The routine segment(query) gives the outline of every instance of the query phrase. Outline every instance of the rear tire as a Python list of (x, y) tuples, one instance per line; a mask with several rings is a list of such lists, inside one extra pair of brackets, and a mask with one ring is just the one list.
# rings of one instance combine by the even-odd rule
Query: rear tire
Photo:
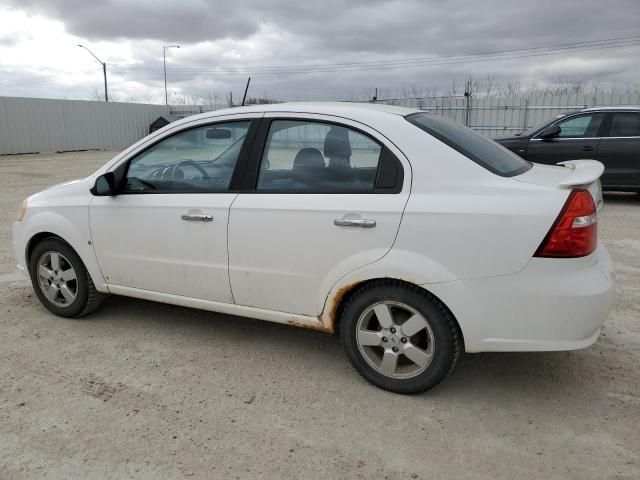
[(448, 308), (434, 296), (417, 286), (391, 280), (377, 280), (363, 286), (348, 299), (341, 316), (340, 333), (343, 346), (348, 358), (361, 376), (379, 388), (402, 394), (412, 394), (425, 391), (438, 385), (454, 368), (462, 350), (462, 338), (457, 323)]
[(71, 318), (87, 315), (99, 307), (106, 295), (97, 291), (93, 282), (84, 264), (78, 255), (67, 243), (56, 237), (50, 237), (41, 241), (34, 247), (29, 260), (29, 271), (33, 287), (40, 302), (51, 312), (59, 316)]

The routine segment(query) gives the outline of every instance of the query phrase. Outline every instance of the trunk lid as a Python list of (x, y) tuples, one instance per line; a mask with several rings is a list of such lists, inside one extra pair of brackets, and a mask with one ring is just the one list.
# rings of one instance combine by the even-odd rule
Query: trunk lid
[(583, 188), (588, 190), (592, 195), (598, 211), (602, 208), (603, 200), (601, 186), (599, 179), (604, 170), (604, 166), (600, 162), (593, 160), (569, 160), (571, 161), (560, 162), (557, 166), (553, 165), (544, 165), (534, 163), (532, 168), (526, 172), (513, 178), (520, 182), (563, 189)]

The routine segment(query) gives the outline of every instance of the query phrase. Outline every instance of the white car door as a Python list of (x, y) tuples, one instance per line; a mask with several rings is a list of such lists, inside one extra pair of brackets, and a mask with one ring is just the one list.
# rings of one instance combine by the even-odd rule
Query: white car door
[(127, 167), (122, 190), (117, 196), (94, 197), (90, 205), (90, 221), (92, 240), (99, 265), (108, 283), (113, 285), (228, 303), (233, 303), (228, 278), (227, 229), (229, 207), (237, 195), (230, 191), (237, 165), (246, 160), (251, 147), (250, 142), (257, 126), (251, 119), (197, 126), (171, 134), (133, 157)]
[(255, 187), (253, 191), (239, 194), (231, 207), (229, 223), (229, 275), (235, 302), (240, 305), (291, 313), (317, 316), (322, 310), (325, 297), (332, 285), (343, 275), (383, 257), (393, 245), (410, 189), (410, 169), (401, 152), (377, 137), (374, 131), (358, 123), (326, 116), (298, 114), (293, 118), (263, 118), (250, 163), (247, 185)]

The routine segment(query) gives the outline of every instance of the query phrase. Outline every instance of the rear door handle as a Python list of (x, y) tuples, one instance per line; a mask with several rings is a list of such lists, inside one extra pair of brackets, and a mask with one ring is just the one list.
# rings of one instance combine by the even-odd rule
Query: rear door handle
[(188, 221), (192, 221), (209, 222), (213, 221), (213, 216), (208, 214), (184, 214), (182, 215), (181, 216), (182, 220)]
[(593, 146), (587, 145), (586, 145), (582, 147), (582, 151), (593, 151)]
[(355, 227), (366, 228), (372, 228), (376, 226), (376, 221), (371, 219), (348, 219), (343, 218), (334, 220), (334, 225), (339, 226)]

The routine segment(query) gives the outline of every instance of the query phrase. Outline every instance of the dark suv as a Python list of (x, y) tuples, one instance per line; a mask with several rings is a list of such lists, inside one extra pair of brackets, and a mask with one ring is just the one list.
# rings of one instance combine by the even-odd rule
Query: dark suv
[(528, 130), (517, 136), (494, 140), (529, 161), (545, 164), (555, 164), (562, 161), (578, 159), (596, 159), (604, 164), (605, 170), (601, 179), (603, 190), (631, 191), (640, 192), (640, 106), (628, 107), (594, 107), (568, 113), (546, 123)]

